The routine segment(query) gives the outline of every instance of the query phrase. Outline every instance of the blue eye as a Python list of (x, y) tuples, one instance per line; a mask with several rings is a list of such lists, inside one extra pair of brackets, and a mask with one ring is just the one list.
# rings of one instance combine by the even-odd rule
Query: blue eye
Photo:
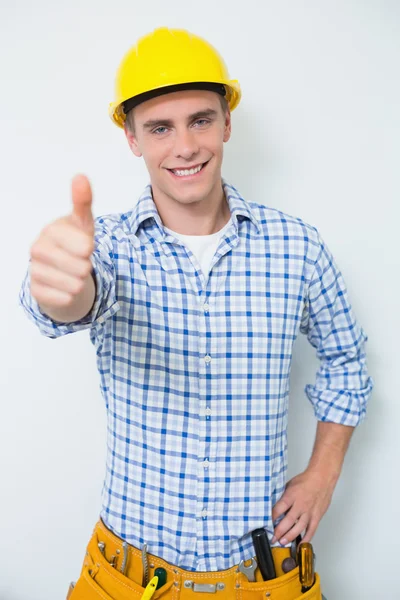
[[(157, 128), (152, 132), (156, 134), (158, 132), (159, 132), (160, 129), (166, 130), (167, 128), (165, 126), (161, 126)], [(161, 134), (163, 133), (162, 131)]]
[[(165, 126), (160, 126), (158, 127), (152, 131), (152, 134), (158, 135), (162, 135), (169, 129)], [(199, 119), (193, 123), (196, 125), (198, 124), (201, 127), (206, 125), (210, 123), (210, 120), (206, 119)]]

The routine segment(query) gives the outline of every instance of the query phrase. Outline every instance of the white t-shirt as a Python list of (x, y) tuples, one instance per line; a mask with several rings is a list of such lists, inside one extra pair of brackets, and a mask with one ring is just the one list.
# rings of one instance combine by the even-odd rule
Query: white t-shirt
[(219, 244), (221, 238), (232, 222), (231, 218), (222, 229), (212, 234), (206, 235), (189, 235), (178, 233), (164, 226), (164, 229), (170, 234), (182, 241), (191, 251), (196, 257), (206, 278), (208, 277), (209, 272), (212, 260)]

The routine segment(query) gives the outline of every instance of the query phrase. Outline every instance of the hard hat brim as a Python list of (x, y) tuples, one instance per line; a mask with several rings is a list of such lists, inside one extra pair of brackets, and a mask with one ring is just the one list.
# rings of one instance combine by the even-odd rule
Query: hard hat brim
[[(126, 120), (125, 103), (129, 102), (129, 111), (135, 106), (151, 98), (164, 94), (183, 89), (209, 89), (218, 93), (222, 93), (216, 89), (212, 89), (212, 86), (223, 86), (226, 93), (224, 95), (228, 102), (230, 110), (233, 111), (239, 103), (241, 98), (241, 89), (238, 80), (228, 80), (230, 81), (206, 82), (186, 82), (170, 85), (161, 86), (137, 95), (131, 98), (127, 98), (119, 102), (110, 103), (109, 108), (109, 116), (114, 123), (121, 128), (123, 128)], [(208, 88), (204, 86), (209, 86)]]

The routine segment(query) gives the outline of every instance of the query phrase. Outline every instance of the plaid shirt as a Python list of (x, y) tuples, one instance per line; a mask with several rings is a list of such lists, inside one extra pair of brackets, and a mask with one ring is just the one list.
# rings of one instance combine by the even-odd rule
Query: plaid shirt
[(321, 362), (314, 382), (304, 388), (318, 420), (355, 426), (363, 419), (373, 383), (367, 373), (364, 345), (368, 337), (355, 320), (341, 273), (316, 228), (295, 217), (254, 202), (246, 202), (232, 185), (221, 179), (231, 214), (231, 223), (221, 239), (206, 277), (193, 253), (175, 237), (165, 231), (148, 185), (132, 211), (96, 217), (96, 245), (92, 260), (97, 286), (96, 301), (90, 313), (82, 320), (68, 324), (53, 322), (42, 313), (30, 293), (29, 268), (20, 292), (20, 302), (43, 335), (53, 338), (90, 328), (90, 338), (96, 350), (101, 389), (107, 410), (108, 428), (106, 473), (103, 489), (101, 518), (113, 532), (138, 548), (147, 541), (149, 551), (182, 568), (199, 571), (224, 570), (253, 555), (251, 530), (264, 526), (272, 538), (272, 508), (283, 493), (287, 474), (287, 423), (290, 373), (293, 345), (299, 332), (306, 335)]

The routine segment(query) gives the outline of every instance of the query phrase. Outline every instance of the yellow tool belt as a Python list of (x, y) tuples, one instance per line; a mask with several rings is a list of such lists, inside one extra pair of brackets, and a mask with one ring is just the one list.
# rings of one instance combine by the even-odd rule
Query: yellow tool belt
[[(152, 579), (155, 569), (161, 567), (165, 569), (167, 576), (166, 583), (151, 595), (153, 600), (206, 600), (213, 598), (220, 600), (321, 600), (320, 579), (316, 572), (315, 582), (311, 589), (302, 594), (298, 567), (287, 573), (282, 571), (282, 561), (290, 556), (290, 548), (271, 548), (277, 577), (268, 581), (263, 581), (258, 568), (255, 572), (256, 582), (250, 582), (237, 566), (221, 571), (206, 572), (202, 571), (193, 572), (176, 567), (158, 557), (148, 553), (148, 566), (147, 581)], [(80, 576), (76, 584), (71, 584), (67, 598), (71, 600), (141, 600), (145, 590), (142, 584), (144, 579), (144, 570), (141, 550), (126, 544), (109, 530), (100, 519), (95, 527), (87, 548)]]

